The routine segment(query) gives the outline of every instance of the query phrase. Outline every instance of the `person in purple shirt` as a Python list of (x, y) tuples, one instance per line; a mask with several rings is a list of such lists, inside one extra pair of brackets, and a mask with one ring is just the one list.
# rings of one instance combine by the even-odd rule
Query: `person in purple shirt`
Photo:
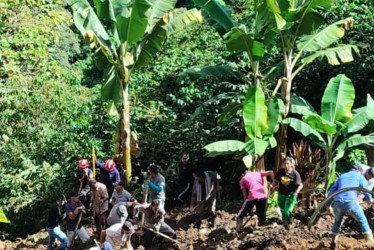
[(100, 182), (106, 185), (109, 197), (111, 197), (114, 189), (114, 186), (118, 184), (121, 180), (120, 178), (120, 174), (118, 170), (115, 166), (116, 166), (116, 164), (113, 159), (108, 159), (105, 164), (100, 162), (96, 160), (96, 166), (97, 166), (102, 169), (101, 174), (99, 181)]
[[(369, 243), (374, 243), (372, 232), (370, 228), (366, 217), (361, 207), (358, 202), (358, 191), (348, 191), (340, 194), (334, 197), (333, 205), (334, 217), (334, 223), (332, 227), (332, 246), (335, 247), (337, 243), (338, 239), (338, 235), (340, 228), (344, 215), (350, 215), (357, 221), (358, 221), (365, 237), (366, 241)], [(353, 167), (349, 172), (342, 174), (332, 186), (329, 191), (328, 196), (330, 196), (337, 191), (344, 188), (353, 187), (359, 187), (363, 188), (368, 189), (368, 183), (366, 179), (360, 174), (359, 170)], [(365, 197), (368, 201), (372, 201), (372, 196), (368, 193), (364, 193)], [(328, 204), (329, 207), (332, 204)]]

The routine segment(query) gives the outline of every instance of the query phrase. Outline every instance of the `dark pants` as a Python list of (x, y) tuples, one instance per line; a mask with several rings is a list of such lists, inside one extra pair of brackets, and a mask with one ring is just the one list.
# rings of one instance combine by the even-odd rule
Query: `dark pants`
[(101, 215), (95, 214), (94, 220), (95, 222), (95, 226), (97, 230), (98, 234), (99, 235), (100, 235), (102, 228), (103, 230), (106, 226), (106, 212), (102, 213)]
[[(157, 234), (149, 230), (145, 229), (144, 228), (144, 233), (142, 239), (142, 244), (144, 247), (148, 247), (153, 245), (157, 243)], [(164, 222), (162, 222), (160, 227), (159, 232), (164, 234), (174, 239), (176, 239), (176, 234), (174, 230), (167, 224)]]
[(245, 200), (239, 212), (238, 217), (241, 218), (245, 217), (248, 213), (251, 213), (252, 215), (252, 210), (255, 205), (256, 207), (256, 213), (258, 217), (259, 223), (261, 225), (263, 225), (265, 223), (266, 219), (266, 207), (267, 199), (265, 198), (263, 199), (257, 199), (249, 201), (250, 200)]

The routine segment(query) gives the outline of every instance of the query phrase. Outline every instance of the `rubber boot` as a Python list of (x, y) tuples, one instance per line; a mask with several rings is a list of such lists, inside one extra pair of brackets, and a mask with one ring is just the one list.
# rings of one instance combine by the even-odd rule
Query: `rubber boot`
[(236, 221), (236, 231), (238, 234), (241, 229), (243, 222), (243, 218), (239, 217), (238, 217)]
[(332, 236), (332, 238), (331, 249), (335, 249), (336, 248), (339, 236), (339, 234), (337, 234), (333, 233)]
[(363, 235), (364, 233), (364, 237), (367, 243), (374, 243), (373, 235), (371, 231), (369, 232), (364, 232)]

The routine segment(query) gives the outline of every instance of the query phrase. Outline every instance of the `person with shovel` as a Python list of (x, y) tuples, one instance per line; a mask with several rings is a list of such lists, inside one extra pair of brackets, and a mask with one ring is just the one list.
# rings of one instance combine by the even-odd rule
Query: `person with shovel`
[[(370, 243), (374, 243), (372, 232), (368, 223), (368, 221), (358, 201), (358, 191), (348, 191), (342, 193), (335, 196), (333, 202), (334, 219), (334, 223), (332, 227), (332, 247), (336, 246), (338, 239), (340, 228), (344, 215), (351, 215), (359, 224), (361, 228), (365, 238), (366, 242)], [(364, 176), (360, 174), (359, 170), (355, 166), (350, 171), (341, 175), (332, 186), (328, 192), (328, 196), (330, 196), (337, 191), (344, 188), (353, 187), (359, 187), (369, 189), (368, 183)], [(370, 193), (364, 193), (365, 197), (368, 201), (372, 201), (372, 197)], [(327, 203), (328, 207), (332, 204), (328, 204)], [(331, 211), (331, 206), (329, 210)]]
[(108, 203), (109, 197), (106, 186), (102, 183), (98, 182), (94, 179), (90, 179), (89, 183), (90, 183), (92, 189), (91, 192), (91, 196), (92, 206), (94, 214), (94, 218), (95, 222), (96, 231), (100, 236), (101, 229), (105, 227), (106, 225), (106, 214), (108, 210)]
[(256, 213), (259, 221), (259, 225), (262, 226), (265, 224), (266, 218), (267, 194), (264, 188), (263, 177), (270, 176), (273, 184), (274, 182), (274, 171), (267, 171), (265, 172), (248, 172), (243, 175), (240, 181), (240, 187), (242, 191), (243, 195), (244, 202), (238, 214), (236, 225), (236, 231), (239, 232), (242, 226), (243, 219), (247, 214), (252, 212), (252, 210), (256, 205)]
[(67, 216), (67, 231), (68, 243), (68, 247), (73, 244), (73, 241), (76, 235), (81, 239), (82, 243), (86, 243), (90, 238), (85, 229), (82, 225), (81, 222), (81, 217), (84, 212), (85, 207), (84, 206), (79, 199), (79, 195), (75, 192), (71, 192), (68, 197), (69, 200), (65, 207), (65, 209)]
[(154, 245), (156, 242), (156, 236), (161, 236), (168, 239), (168, 240), (175, 241), (176, 237), (176, 233), (169, 225), (164, 222), (164, 217), (166, 213), (163, 208), (161, 208), (159, 199), (155, 199), (149, 204), (143, 204), (135, 206), (134, 211), (135, 209), (135, 217), (138, 217), (140, 211), (144, 214), (144, 225), (140, 225), (141, 228), (145, 229), (141, 240), (143, 247), (148, 247)]
[(148, 170), (150, 174), (150, 178), (147, 183), (149, 195), (149, 202), (150, 202), (156, 199), (159, 200), (159, 204), (160, 208), (164, 209), (166, 196), (165, 195), (165, 180), (164, 176), (159, 173), (161, 167), (153, 163), (149, 165)]
[(88, 160), (86, 159), (80, 159), (78, 163), (78, 169), (76, 173), (76, 178), (77, 176), (79, 188), (78, 191), (81, 195), (80, 198), (81, 202), (86, 206), (84, 207), (88, 207), (90, 201), (88, 196), (87, 194), (89, 193), (90, 189), (89, 183), (89, 179), (93, 178), (93, 171), (89, 168), (90, 164)]
[(62, 213), (61, 208), (65, 203), (66, 201), (64, 196), (60, 196), (50, 207), (50, 209), (48, 219), (47, 230), (49, 235), (48, 244), (47, 250), (52, 250), (55, 239), (58, 239), (61, 243), (58, 249), (66, 249), (68, 244), (68, 239), (66, 235), (61, 229), (59, 225), (61, 223), (62, 219)]
[[(216, 208), (216, 200), (218, 193), (221, 188), (219, 184), (221, 179), (220, 175), (216, 172), (212, 171), (198, 171), (195, 176), (195, 180), (193, 185), (192, 192), (190, 207), (190, 212), (196, 212), (195, 225), (199, 228), (201, 224), (201, 220), (208, 216), (211, 221), (211, 224), (213, 224), (213, 228), (215, 228), (217, 223), (215, 212)], [(196, 202), (198, 204), (195, 206)]]

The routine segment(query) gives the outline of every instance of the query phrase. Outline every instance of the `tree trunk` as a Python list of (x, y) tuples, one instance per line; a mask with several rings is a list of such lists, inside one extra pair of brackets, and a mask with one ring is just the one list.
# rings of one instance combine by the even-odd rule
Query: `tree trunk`
[(131, 179), (132, 170), (131, 159), (131, 153), (130, 142), (131, 138), (130, 125), (130, 119), (129, 112), (130, 107), (128, 97), (128, 84), (125, 84), (123, 94), (123, 106), (121, 112), (122, 119), (119, 121), (123, 124), (121, 124), (121, 139), (122, 151), (124, 167), (123, 174), (126, 178), (126, 186), (129, 186)]
[(364, 146), (367, 158), (367, 164), (370, 166), (374, 166), (374, 146), (366, 145)]

